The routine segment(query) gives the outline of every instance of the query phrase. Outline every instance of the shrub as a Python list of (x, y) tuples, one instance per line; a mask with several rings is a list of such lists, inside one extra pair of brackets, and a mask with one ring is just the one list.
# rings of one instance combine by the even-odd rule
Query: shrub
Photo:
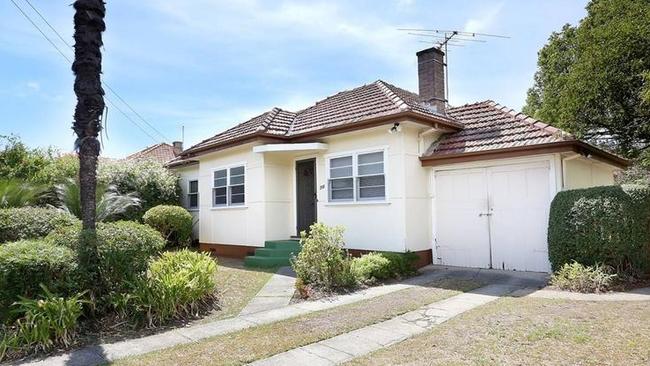
[(19, 241), (0, 246), (0, 318), (8, 318), (7, 310), (12, 303), (18, 300), (19, 296), (28, 297), (34, 297), (41, 292), (40, 283), (56, 292), (66, 294), (73, 290), (77, 287), (77, 267), (74, 252), (68, 248), (47, 243), (43, 241)]
[(372, 283), (390, 278), (393, 276), (390, 266), (390, 262), (386, 257), (379, 253), (370, 253), (357, 258), (352, 259), (352, 271), (357, 279), (361, 282), (366, 283)]
[(0, 209), (0, 243), (28, 239), (34, 239), (44, 237), (54, 229), (73, 225), (79, 222), (76, 218), (66, 213), (51, 209), (31, 207), (20, 208)]
[(145, 317), (150, 327), (172, 319), (195, 315), (206, 305), (210, 304), (214, 298), (214, 292), (216, 287), (215, 276), (217, 269), (216, 261), (206, 253), (197, 253), (186, 249), (176, 252), (166, 252), (159, 258), (150, 262), (146, 275), (136, 282), (131, 300), (133, 304), (132, 314)]
[(160, 205), (150, 209), (144, 214), (143, 219), (144, 223), (158, 230), (167, 241), (168, 245), (179, 246), (185, 246), (190, 245), (193, 226), (193, 219), (191, 214), (185, 208), (178, 206)]
[(382, 252), (381, 255), (389, 261), (389, 269), (391, 273), (391, 277), (399, 278), (412, 276), (417, 273), (417, 269), (415, 265), (419, 258), (416, 253), (410, 252), (403, 253), (387, 252)]
[(550, 261), (554, 270), (558, 270), (565, 264), (576, 261), (585, 265), (593, 265), (601, 263), (614, 267), (619, 272), (647, 272), (650, 268), (649, 248), (650, 240), (650, 190), (647, 186), (623, 185), (571, 190), (558, 193), (551, 204), (548, 235)]
[(21, 347), (45, 351), (49, 350), (56, 346), (70, 347), (74, 339), (77, 322), (83, 311), (84, 293), (80, 293), (68, 298), (60, 297), (50, 293), (44, 285), (42, 289), (44, 294), (42, 299), (31, 299), (23, 298), (16, 302), (16, 312), (22, 315), (16, 322), (15, 338), (14, 343)]
[(146, 211), (155, 206), (164, 204), (179, 205), (181, 190), (178, 177), (159, 163), (147, 160), (141, 161), (101, 162), (98, 171), (98, 181), (104, 184), (115, 186), (119, 192), (136, 192), (143, 204), (138, 208), (132, 208), (126, 213), (119, 217), (123, 219), (139, 220)]
[(577, 262), (565, 264), (557, 271), (552, 275), (550, 283), (554, 286), (564, 290), (583, 292), (602, 292), (610, 289), (617, 277), (612, 267), (596, 264), (593, 266), (585, 266)]
[(357, 283), (352, 271), (351, 258), (343, 252), (343, 227), (329, 227), (321, 223), (315, 223), (310, 228), (310, 234), (301, 233), (301, 251), (292, 261), (292, 267), (303, 284), (327, 291), (354, 287)]
[[(129, 282), (134, 280), (147, 269), (148, 260), (164, 248), (165, 243), (160, 234), (149, 226), (126, 221), (111, 223), (98, 223), (96, 232), (100, 264), (99, 272), (107, 291), (121, 291), (127, 288)], [(55, 245), (66, 246), (78, 252), (81, 235), (81, 226), (77, 226), (57, 229), (47, 236), (46, 241)]]

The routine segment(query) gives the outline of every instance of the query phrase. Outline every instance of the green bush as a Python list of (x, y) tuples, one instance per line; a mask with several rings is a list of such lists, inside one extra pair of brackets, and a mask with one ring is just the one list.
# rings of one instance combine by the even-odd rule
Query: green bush
[(44, 286), (42, 299), (31, 299), (23, 298), (16, 302), (15, 311), (22, 315), (15, 323), (15, 330), (11, 336), (10, 345), (17, 348), (26, 348), (32, 351), (47, 351), (52, 349), (56, 346), (68, 347), (72, 345), (74, 339), (77, 322), (83, 311), (83, 305), (86, 301), (82, 299), (85, 293), (80, 293), (68, 298), (60, 297), (53, 294)]
[(617, 271), (630, 273), (647, 272), (650, 268), (650, 187), (634, 185), (624, 185), (622, 186), (610, 186), (564, 191), (557, 194), (551, 205), (548, 233), (549, 255), (553, 270), (558, 270), (564, 265), (574, 261), (587, 265), (594, 265), (600, 263), (614, 267)]
[(69, 214), (53, 209), (30, 207), (24, 207), (22, 208), (0, 209), (0, 243), (7, 242), (44, 237), (56, 228), (70, 226), (80, 222)]
[(193, 219), (191, 214), (185, 209), (179, 206), (159, 205), (150, 209), (144, 214), (143, 219), (144, 223), (158, 230), (167, 241), (168, 245), (173, 246), (186, 246), (190, 244), (192, 239)]
[(196, 315), (206, 305), (212, 304), (216, 287), (215, 277), (217, 269), (216, 261), (206, 253), (197, 253), (185, 249), (177, 252), (164, 252), (159, 259), (151, 261), (145, 276), (135, 282), (135, 287), (131, 298), (126, 300), (132, 302), (131, 312), (137, 316), (144, 317), (150, 326), (160, 324), (168, 320)]
[(361, 282), (368, 284), (387, 279), (392, 277), (393, 274), (390, 267), (390, 262), (386, 257), (379, 253), (370, 253), (357, 258), (352, 259), (352, 271), (357, 279)]
[(40, 283), (57, 293), (66, 294), (77, 289), (77, 265), (74, 252), (68, 248), (51, 244), (43, 241), (19, 241), (0, 246), (0, 319), (8, 318), (8, 307), (21, 296), (26, 297), (34, 297), (41, 293)]
[(614, 272), (613, 267), (596, 264), (593, 266), (585, 266), (577, 262), (565, 264), (557, 271), (552, 275), (550, 283), (560, 289), (579, 292), (603, 292), (611, 289), (618, 276)]
[(153, 161), (145, 160), (143, 161), (133, 161), (103, 162), (99, 165), (98, 172), (98, 181), (103, 184), (115, 186), (118, 192), (135, 192), (142, 202), (139, 208), (132, 208), (119, 218), (133, 220), (140, 220), (143, 214), (148, 210), (153, 207), (166, 204), (173, 205), (180, 205), (180, 200), (181, 190), (178, 177), (159, 163)]
[(413, 276), (417, 273), (417, 269), (415, 265), (419, 258), (416, 253), (410, 252), (403, 253), (389, 252), (383, 252), (381, 253), (389, 262), (389, 269), (391, 273), (391, 277), (398, 278)]
[(328, 291), (351, 288), (358, 284), (352, 270), (352, 259), (343, 252), (343, 227), (330, 227), (321, 223), (315, 223), (310, 228), (310, 234), (301, 233), (301, 251), (292, 261), (292, 266), (302, 284), (311, 286), (320, 290)]
[[(135, 280), (138, 276), (146, 270), (149, 259), (165, 247), (165, 243), (160, 234), (149, 226), (127, 221), (121, 221), (112, 223), (98, 223), (96, 233), (100, 264), (99, 272), (107, 292), (114, 291), (122, 291), (128, 287), (128, 282)], [(81, 235), (81, 227), (77, 225), (72, 227), (60, 228), (52, 232), (45, 240), (50, 243), (61, 246), (65, 246), (77, 251)]]

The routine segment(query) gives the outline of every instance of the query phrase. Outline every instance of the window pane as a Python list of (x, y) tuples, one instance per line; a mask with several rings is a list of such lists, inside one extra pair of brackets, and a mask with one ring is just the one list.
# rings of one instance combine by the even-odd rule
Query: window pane
[(231, 176), (230, 179), (230, 184), (232, 185), (243, 184), (244, 182), (244, 176), (242, 175), (238, 176)]
[(214, 201), (214, 205), (225, 205), (227, 204), (226, 189), (225, 187), (221, 188), (217, 188), (213, 189)]
[(331, 180), (331, 188), (334, 189), (340, 189), (353, 188), (353, 179), (351, 178), (345, 178), (343, 179), (335, 179)]
[(361, 175), (379, 174), (383, 174), (383, 163), (375, 163), (373, 164), (363, 165), (359, 165), (358, 170), (358, 174)]
[(359, 191), (359, 199), (363, 200), (366, 199), (381, 199), (385, 198), (385, 187), (383, 186), (378, 186), (380, 187), (360, 188)]
[(231, 197), (231, 204), (235, 205), (244, 203), (244, 194), (232, 194)]
[(346, 156), (348, 157), (343, 157), (330, 159), (330, 167), (333, 168), (349, 166), (352, 166), (352, 156)]
[(231, 194), (243, 194), (244, 192), (244, 185), (239, 185), (235, 186), (231, 186), (230, 188), (231, 190)]
[(219, 178), (226, 178), (227, 174), (227, 170), (224, 169), (224, 170), (215, 171), (214, 174), (214, 176), (215, 180)]
[(225, 187), (227, 184), (227, 178), (219, 178), (214, 180), (214, 187)]
[(358, 164), (365, 164), (372, 163), (383, 162), (383, 152), (377, 152), (373, 153), (363, 154), (358, 155)]
[(236, 167), (230, 168), (230, 174), (231, 176), (238, 175), (243, 175), (244, 173), (244, 167), (242, 166), (238, 167)]
[(385, 185), (385, 178), (382, 174), (377, 176), (376, 176), (359, 177), (359, 187), (381, 186)]
[(196, 194), (190, 194), (189, 197), (189, 206), (190, 208), (194, 208), (198, 207), (198, 195)]
[(342, 167), (340, 168), (334, 168), (330, 169), (330, 177), (332, 178), (347, 177), (351, 177), (352, 175), (352, 167)]
[(352, 200), (353, 198), (353, 189), (345, 189), (341, 190), (332, 190), (331, 193), (331, 199), (334, 200)]
[(189, 193), (194, 193), (198, 192), (198, 181), (194, 180), (195, 181), (189, 181)]

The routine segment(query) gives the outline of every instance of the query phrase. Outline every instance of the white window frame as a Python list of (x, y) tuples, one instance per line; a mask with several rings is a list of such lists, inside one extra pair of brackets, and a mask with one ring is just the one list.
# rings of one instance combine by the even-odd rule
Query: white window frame
[[(211, 194), (212, 209), (237, 208), (245, 208), (247, 204), (247, 178), (246, 180), (247, 172), (247, 165), (243, 162), (226, 165), (212, 169), (211, 176), (212, 183)], [(224, 187), (225, 186), (217, 187), (215, 185), (214, 178), (216, 171), (226, 170), (226, 203), (217, 205), (215, 202), (215, 189)], [(243, 167), (244, 171), (243, 177), (244, 182), (240, 184), (231, 185), (231, 168)], [(232, 196), (231, 189), (236, 186), (244, 186), (244, 203), (231, 203)]]
[[(187, 184), (188, 189), (187, 192), (187, 207), (189, 211), (195, 211), (199, 209), (200, 202), (199, 199), (199, 179), (197, 178), (189, 178)], [(197, 198), (197, 205), (192, 207), (191, 203), (191, 196), (196, 196)], [(192, 182), (196, 182), (197, 186), (197, 188), (196, 192), (191, 192), (191, 184)]]
[[(388, 147), (376, 147), (366, 149), (342, 152), (341, 153), (329, 154), (325, 156), (327, 181), (326, 187), (327, 201), (329, 205), (370, 204), (385, 203), (389, 203), (388, 186)], [(366, 176), (375, 176), (380, 174), (358, 175), (358, 155), (382, 152), (383, 156), (384, 195), (384, 198), (373, 198), (363, 199), (359, 198), (359, 178)], [(333, 200), (331, 196), (331, 179), (330, 161), (333, 159), (352, 156), (352, 159), (353, 199), (341, 199)]]

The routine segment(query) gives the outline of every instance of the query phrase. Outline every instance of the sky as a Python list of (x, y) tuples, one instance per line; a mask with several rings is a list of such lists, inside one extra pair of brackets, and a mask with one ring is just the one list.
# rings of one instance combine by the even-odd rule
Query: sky
[[(416, 51), (427, 48), (429, 39), (410, 35), (398, 28), (448, 29), (505, 35), (511, 38), (482, 38), (488, 42), (469, 42), (464, 46), (449, 49), (449, 101), (454, 106), (489, 99), (518, 110), (524, 105), (527, 89), (532, 85), (538, 51), (546, 42), (551, 32), (559, 30), (565, 23), (575, 24), (586, 15), (584, 0), (482, 0), (478, 1), (438, 0), (297, 1), (229, 0), (108, 0), (103, 53), (103, 79), (120, 97), (107, 91), (108, 116), (103, 135), (103, 156), (119, 158), (159, 142), (181, 140), (183, 125), (185, 148), (276, 106), (296, 112), (330, 95), (380, 79), (409, 90), (417, 91)], [(54, 146), (64, 152), (73, 151), (72, 117), (76, 100), (72, 87), (74, 79), (70, 65), (16, 8), (11, 0), (0, 3), (0, 135), (18, 135), (27, 145), (41, 147)], [(72, 0), (13, 0), (70, 59), (73, 53), (40, 18), (27, 1), (36, 8), (69, 45), (73, 44)]]

